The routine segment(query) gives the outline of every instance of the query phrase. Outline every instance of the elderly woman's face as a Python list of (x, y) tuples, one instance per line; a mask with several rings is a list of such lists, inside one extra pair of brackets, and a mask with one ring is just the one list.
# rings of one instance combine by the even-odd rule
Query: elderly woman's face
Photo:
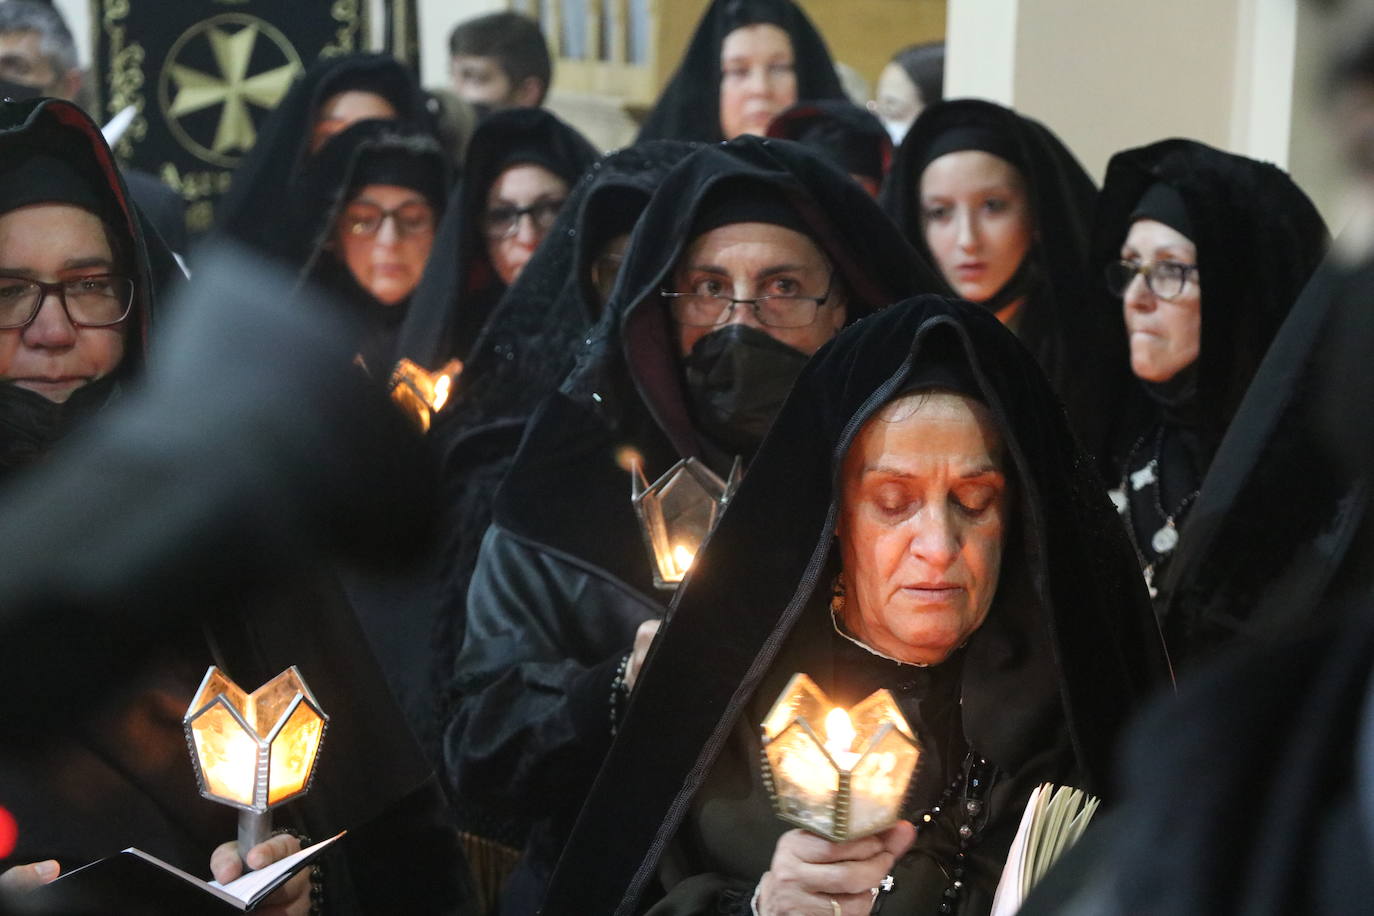
[[(1166, 382), (1195, 361), (1200, 349), (1201, 314), (1201, 293), (1196, 271), (1188, 271), (1180, 293), (1167, 300), (1153, 292), (1142, 274), (1137, 274), (1123, 293), (1124, 317), (1129, 337), (1131, 365), (1135, 375), (1144, 381), (1156, 383)], [(1171, 262), (1188, 267), (1197, 266), (1197, 248), (1188, 238), (1169, 226), (1154, 220), (1140, 219), (1133, 224), (1121, 251), (1121, 260), (1143, 265)]]
[(894, 659), (923, 665), (942, 662), (983, 624), (997, 589), (1010, 508), (1001, 439), (987, 407), (972, 399), (953, 393), (934, 392), (903, 397), (884, 408), (861, 428), (842, 465), (840, 522), (838, 528), (846, 593), (843, 621), (848, 630), (867, 645)]
[(1018, 270), (1033, 241), (1034, 227), (1029, 200), (1020, 171), (1001, 157), (979, 150), (964, 150), (940, 156), (927, 166), (920, 179), (919, 199), (925, 242), (946, 280), (959, 296), (971, 302), (984, 302), (999, 292)]
[[(846, 322), (846, 302), (843, 290), (827, 257), (810, 237), (794, 230), (770, 223), (730, 223), (708, 231), (693, 240), (674, 271), (675, 291), (707, 297), (728, 297), (740, 300), (766, 296), (793, 297), (826, 297), (825, 303), (815, 308), (811, 322), (797, 327), (776, 327), (763, 323), (749, 303), (737, 302), (732, 308), (722, 300), (715, 303), (720, 307), (719, 324), (702, 326), (677, 320), (679, 351), (685, 356), (702, 337), (728, 325), (737, 323), (754, 327), (809, 356), (831, 339)], [(684, 308), (684, 301), (679, 299), (674, 309)], [(810, 311), (809, 303), (798, 306)]]
[[(73, 325), (56, 293), (44, 296), (34, 319), (25, 327), (0, 330), (0, 380), (37, 392), (49, 400), (62, 404), (79, 388), (115, 371), (124, 356), (125, 323), (108, 327), (80, 327)], [(91, 212), (75, 206), (54, 203), (25, 206), (0, 215), (0, 275), (52, 282), (78, 281), (83, 277), (114, 273), (117, 269), (103, 222)]]
[(735, 29), (726, 36), (721, 49), (721, 78), (719, 98), (721, 132), (726, 140), (745, 134), (764, 135), (769, 124), (777, 114), (796, 103), (798, 91), (793, 47), (787, 32), (776, 25), (759, 23)]
[(335, 229), (335, 248), (356, 281), (384, 306), (397, 305), (406, 299), (419, 283), (433, 246), (435, 226), (435, 214), (427, 198), (414, 189), (390, 185), (366, 185), (358, 191), (343, 210)]

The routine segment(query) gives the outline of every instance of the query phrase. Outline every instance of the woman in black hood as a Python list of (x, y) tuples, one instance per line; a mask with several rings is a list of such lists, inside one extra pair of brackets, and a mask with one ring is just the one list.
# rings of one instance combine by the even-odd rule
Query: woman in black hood
[[(1102, 311), (1119, 315), (1110, 348), (1115, 370), (1104, 390), (1117, 406), (1109, 435), (1096, 443), (1097, 457), (1133, 538), (1159, 611), (1167, 606), (1173, 587), (1168, 564), (1191, 508), (1209, 485), (1211, 461), (1271, 340), (1326, 251), (1328, 233), (1308, 197), (1279, 168), (1177, 138), (1119, 153), (1109, 163), (1094, 231), (1089, 277), (1104, 277), (1097, 296)], [(1180, 660), (1194, 655), (1187, 619), (1163, 620), (1171, 652)]]
[(360, 349), (366, 367), (376, 377), (385, 377), (402, 353), (395, 352), (395, 337), (432, 253), (436, 227), (445, 209), (450, 181), (447, 161), (438, 143), (426, 134), (395, 122), (370, 120), (357, 122), (328, 140), (305, 168), (292, 196), (291, 213), (302, 222), (298, 234), (311, 240), (300, 278), (333, 295), (340, 304), (354, 311), (364, 327)]
[[(98, 128), (75, 105), (55, 100), (36, 100), (0, 105), (0, 228), (0, 263), (17, 277), (2, 277), (7, 303), (0, 317), (0, 476), (38, 459), (64, 437), (73, 423), (106, 407), (140, 371), (158, 287), (180, 274), (170, 253), (134, 206)], [(66, 265), (75, 251), (84, 263), (78, 270)], [(41, 290), (33, 282), (34, 278), (62, 285)]]
[(598, 157), (597, 151), (579, 132), (541, 107), (496, 111), (481, 122), (468, 145), (462, 182), (436, 234), (434, 258), (422, 281), (400, 333), (400, 351), (417, 363), (434, 371), (453, 358), (466, 359), (494, 307), (549, 231), (572, 187)]
[(294, 263), (300, 263), (308, 250), (310, 239), (300, 237), (295, 221), (272, 218), (288, 198), (308, 162), (330, 137), (359, 120), (396, 120), (423, 127), (429, 123), (423, 95), (414, 78), (396, 58), (380, 53), (362, 52), (321, 59), (300, 75), (264, 123), (251, 150), (235, 171), (230, 189), (217, 208), (215, 231)]
[(763, 135), (772, 118), (798, 102), (846, 99), (826, 44), (802, 10), (790, 0), (714, 0), (703, 15), (680, 64), (642, 126), (637, 140), (672, 139), (714, 142), (748, 133)]
[[(907, 291), (937, 284), (933, 273), (903, 242), (860, 187), (806, 150), (788, 141), (745, 139), (697, 150), (664, 179), (635, 229), (611, 298), (561, 390), (539, 407), (499, 493), (467, 596), (466, 632), (452, 679), (459, 699), (447, 718), (444, 758), (459, 807), (494, 807), (493, 819), (519, 843), (532, 820), (547, 820), (531, 843), (531, 873), (523, 906), (532, 905), (611, 735), (607, 704), (640, 624), (661, 618), (664, 604), (630, 500), (632, 464), (653, 480), (682, 458), (695, 458), (725, 477), (737, 455), (749, 458), (806, 359), (798, 333), (824, 338)], [(742, 288), (725, 248), (713, 264), (696, 263), (705, 238), (746, 228), (737, 250), (760, 257)], [(665, 290), (731, 298), (714, 306), (717, 326), (684, 323)], [(768, 327), (754, 313), (773, 319), (779, 304), (734, 296), (780, 295), (809, 322)], [(786, 250), (769, 248), (763, 238), (793, 239)]]
[(780, 113), (769, 126), (767, 136), (794, 140), (812, 148), (847, 173), (876, 198), (882, 185), (892, 159), (892, 143), (878, 118), (867, 110), (847, 101), (825, 100), (800, 103)]
[[(672, 607), (613, 746), (552, 881), (545, 912), (638, 913), (666, 890), (664, 913), (749, 913), (757, 885), (759, 912), (784, 906), (773, 895), (790, 892), (785, 874), (764, 876), (775, 850), (798, 840), (773, 813), (762, 781), (758, 725), (794, 671), (808, 673), (835, 702), (847, 706), (881, 687), (891, 688), (921, 744), (922, 756), (904, 815), (920, 825), (911, 854), (892, 867), (892, 912), (986, 912), (1029, 793), (1042, 781), (1074, 785), (1100, 795), (1110, 791), (1109, 766), (1116, 733), (1145, 694), (1168, 683), (1163, 649), (1125, 539), (1035, 360), (991, 317), (965, 304), (930, 296), (896, 305), (846, 330), (809, 364)], [(868, 913), (872, 897), (814, 886), (795, 910)], [(864, 888), (875, 886), (911, 839), (910, 825), (898, 825), (899, 840)], [(893, 544), (899, 547), (890, 568), (880, 561)]]
[(1090, 176), (1060, 140), (1042, 124), (992, 102), (953, 99), (925, 107), (900, 146), (882, 196), (883, 205), (917, 249), (929, 254), (959, 297), (981, 305), (1005, 321), (1034, 355), (1069, 408), (1071, 420), (1080, 437), (1106, 406), (1084, 398), (1092, 395), (1096, 345), (1109, 333), (1110, 325), (1086, 308), (1081, 273), (1086, 257), (1096, 188)]

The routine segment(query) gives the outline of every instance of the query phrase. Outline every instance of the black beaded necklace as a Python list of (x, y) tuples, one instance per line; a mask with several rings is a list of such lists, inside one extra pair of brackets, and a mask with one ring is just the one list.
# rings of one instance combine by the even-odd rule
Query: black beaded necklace
[[(922, 831), (944, 814), (959, 821), (957, 831), (959, 846), (950, 875), (950, 881), (943, 893), (938, 912), (943, 914), (954, 913), (964, 886), (968, 854), (979, 842), (989, 818), (986, 797), (998, 775), (996, 767), (971, 748), (952, 780), (946, 786), (935, 804), (911, 818), (916, 827), (918, 841)], [(877, 890), (871, 913), (879, 913), (885, 899), (895, 888), (895, 879), (889, 874)]]

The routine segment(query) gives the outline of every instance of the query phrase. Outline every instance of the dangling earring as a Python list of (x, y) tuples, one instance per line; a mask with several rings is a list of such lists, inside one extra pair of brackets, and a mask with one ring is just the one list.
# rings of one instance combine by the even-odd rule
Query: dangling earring
[(843, 577), (843, 573), (839, 572), (835, 576), (832, 587), (832, 596), (830, 604), (830, 608), (833, 616), (837, 619), (841, 619), (844, 611), (846, 599), (846, 592)]

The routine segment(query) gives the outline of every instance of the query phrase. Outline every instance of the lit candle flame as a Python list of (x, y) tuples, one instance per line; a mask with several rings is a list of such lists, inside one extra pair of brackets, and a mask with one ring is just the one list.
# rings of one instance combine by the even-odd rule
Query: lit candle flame
[(848, 755), (852, 750), (852, 746), (856, 737), (856, 732), (846, 711), (842, 708), (836, 707), (827, 714), (825, 722), (826, 739), (825, 744), (827, 750), (838, 759), (839, 755)]
[(440, 376), (435, 383), (431, 409), (436, 413), (442, 409), (448, 399), (452, 383), (452, 377), (446, 374)]
[(680, 544), (673, 547), (672, 556), (674, 565), (679, 577), (684, 575), (694, 561), (695, 556), (695, 552)]

